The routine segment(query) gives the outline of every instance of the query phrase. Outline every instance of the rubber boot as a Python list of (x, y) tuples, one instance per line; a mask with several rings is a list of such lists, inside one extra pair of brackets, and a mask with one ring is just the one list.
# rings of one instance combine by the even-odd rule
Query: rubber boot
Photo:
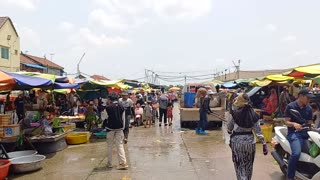
[(200, 130), (202, 130), (200, 128), (196, 128), (195, 131), (196, 134), (200, 134)]
[(208, 135), (208, 134), (204, 129), (203, 131), (200, 127), (200, 135)]

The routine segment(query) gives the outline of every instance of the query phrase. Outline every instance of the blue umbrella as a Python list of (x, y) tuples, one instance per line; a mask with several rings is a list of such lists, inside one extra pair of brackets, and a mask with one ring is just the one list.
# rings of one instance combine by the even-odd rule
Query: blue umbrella
[(237, 88), (238, 86), (238, 84), (236, 83), (233, 82), (235, 81), (230, 81), (228, 82), (227, 82), (221, 85), (221, 87), (226, 88)]

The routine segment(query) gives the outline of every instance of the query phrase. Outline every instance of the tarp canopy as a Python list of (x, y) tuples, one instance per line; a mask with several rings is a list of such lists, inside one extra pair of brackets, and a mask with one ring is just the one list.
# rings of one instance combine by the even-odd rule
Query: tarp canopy
[(285, 73), (284, 74), (284, 75), (300, 78), (304, 78), (305, 76), (310, 77), (314, 77), (320, 75), (320, 64), (314, 64), (316, 65), (302, 66), (298, 67), (293, 69), (292, 71)]
[(68, 83), (63, 83), (55, 82), (53, 86), (53, 89), (76, 89), (80, 88), (80, 85), (75, 83), (74, 84)]
[(320, 84), (320, 75), (318, 76), (317, 76), (311, 79), (311, 81), (312, 79), (315, 83)]
[(288, 76), (287, 76), (280, 74), (276, 74), (274, 75), (270, 75), (263, 77), (265, 78), (260, 78), (252, 81), (248, 84), (252, 86), (257, 86), (262, 87), (272, 85), (286, 85), (294, 81), (296, 78)]
[(100, 80), (102, 81), (90, 80), (89, 83), (96, 85), (98, 85), (106, 87), (112, 87), (122, 89), (127, 89), (131, 86), (121, 83), (124, 81), (122, 80), (106, 81)]
[(238, 84), (233, 81), (228, 81), (230, 82), (226, 82), (222, 84), (221, 83), (221, 87), (226, 88), (238, 88), (239, 87)]
[(14, 87), (15, 83), (15, 82), (14, 78), (2, 71), (0, 71), (0, 88), (1, 92), (3, 90), (10, 90)]
[(280, 74), (276, 74), (274, 75), (270, 75), (266, 76), (266, 77), (265, 79), (278, 82), (285, 81), (293, 80), (296, 78), (288, 76), (287, 76)]
[(55, 82), (56, 78), (56, 75), (50, 74), (41, 73), (35, 72), (26, 72), (23, 71), (19, 72), (14, 72), (12, 73), (25, 75), (29, 76), (41, 78), (51, 80), (53, 82)]
[(270, 85), (272, 82), (273, 81), (265, 79), (263, 80), (255, 80), (250, 82), (249, 85), (252, 86), (257, 86), (262, 87)]
[(43, 88), (48, 87), (53, 84), (51, 80), (36, 77), (24, 75), (23, 74), (11, 73), (7, 72), (6, 74), (10, 76), (15, 80), (15, 84), (14, 89), (22, 89), (39, 88)]
[(80, 79), (75, 79), (75, 82), (73, 83), (81, 84), (79, 85), (84, 84), (85, 84), (89, 82), (88, 80)]
[(15, 72), (13, 73), (18, 74), (26, 75), (28, 76), (41, 78), (49, 80), (53, 83), (52, 89), (70, 89), (68, 88), (76, 89), (80, 88), (79, 84), (74, 82), (75, 81), (74, 79), (62, 76), (58, 76), (51, 74), (42, 73), (34, 72), (25, 72), (21, 71), (23, 72)]

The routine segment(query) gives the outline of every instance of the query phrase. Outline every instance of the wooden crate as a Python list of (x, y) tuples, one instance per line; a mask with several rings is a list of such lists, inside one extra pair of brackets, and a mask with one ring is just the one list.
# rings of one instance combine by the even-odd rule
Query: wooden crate
[(17, 137), (20, 133), (20, 125), (3, 125), (1, 126), (0, 127), (0, 138), (12, 138)]
[(11, 115), (9, 114), (0, 114), (0, 126), (5, 125), (10, 125), (10, 121)]

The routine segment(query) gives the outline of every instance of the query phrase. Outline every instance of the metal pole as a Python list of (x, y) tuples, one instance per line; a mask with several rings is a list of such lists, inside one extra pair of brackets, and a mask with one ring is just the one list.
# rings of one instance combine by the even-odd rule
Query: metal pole
[(79, 78), (80, 75), (80, 70), (79, 66), (85, 55), (85, 53), (83, 53), (83, 54), (79, 61), (77, 65), (77, 72)]

